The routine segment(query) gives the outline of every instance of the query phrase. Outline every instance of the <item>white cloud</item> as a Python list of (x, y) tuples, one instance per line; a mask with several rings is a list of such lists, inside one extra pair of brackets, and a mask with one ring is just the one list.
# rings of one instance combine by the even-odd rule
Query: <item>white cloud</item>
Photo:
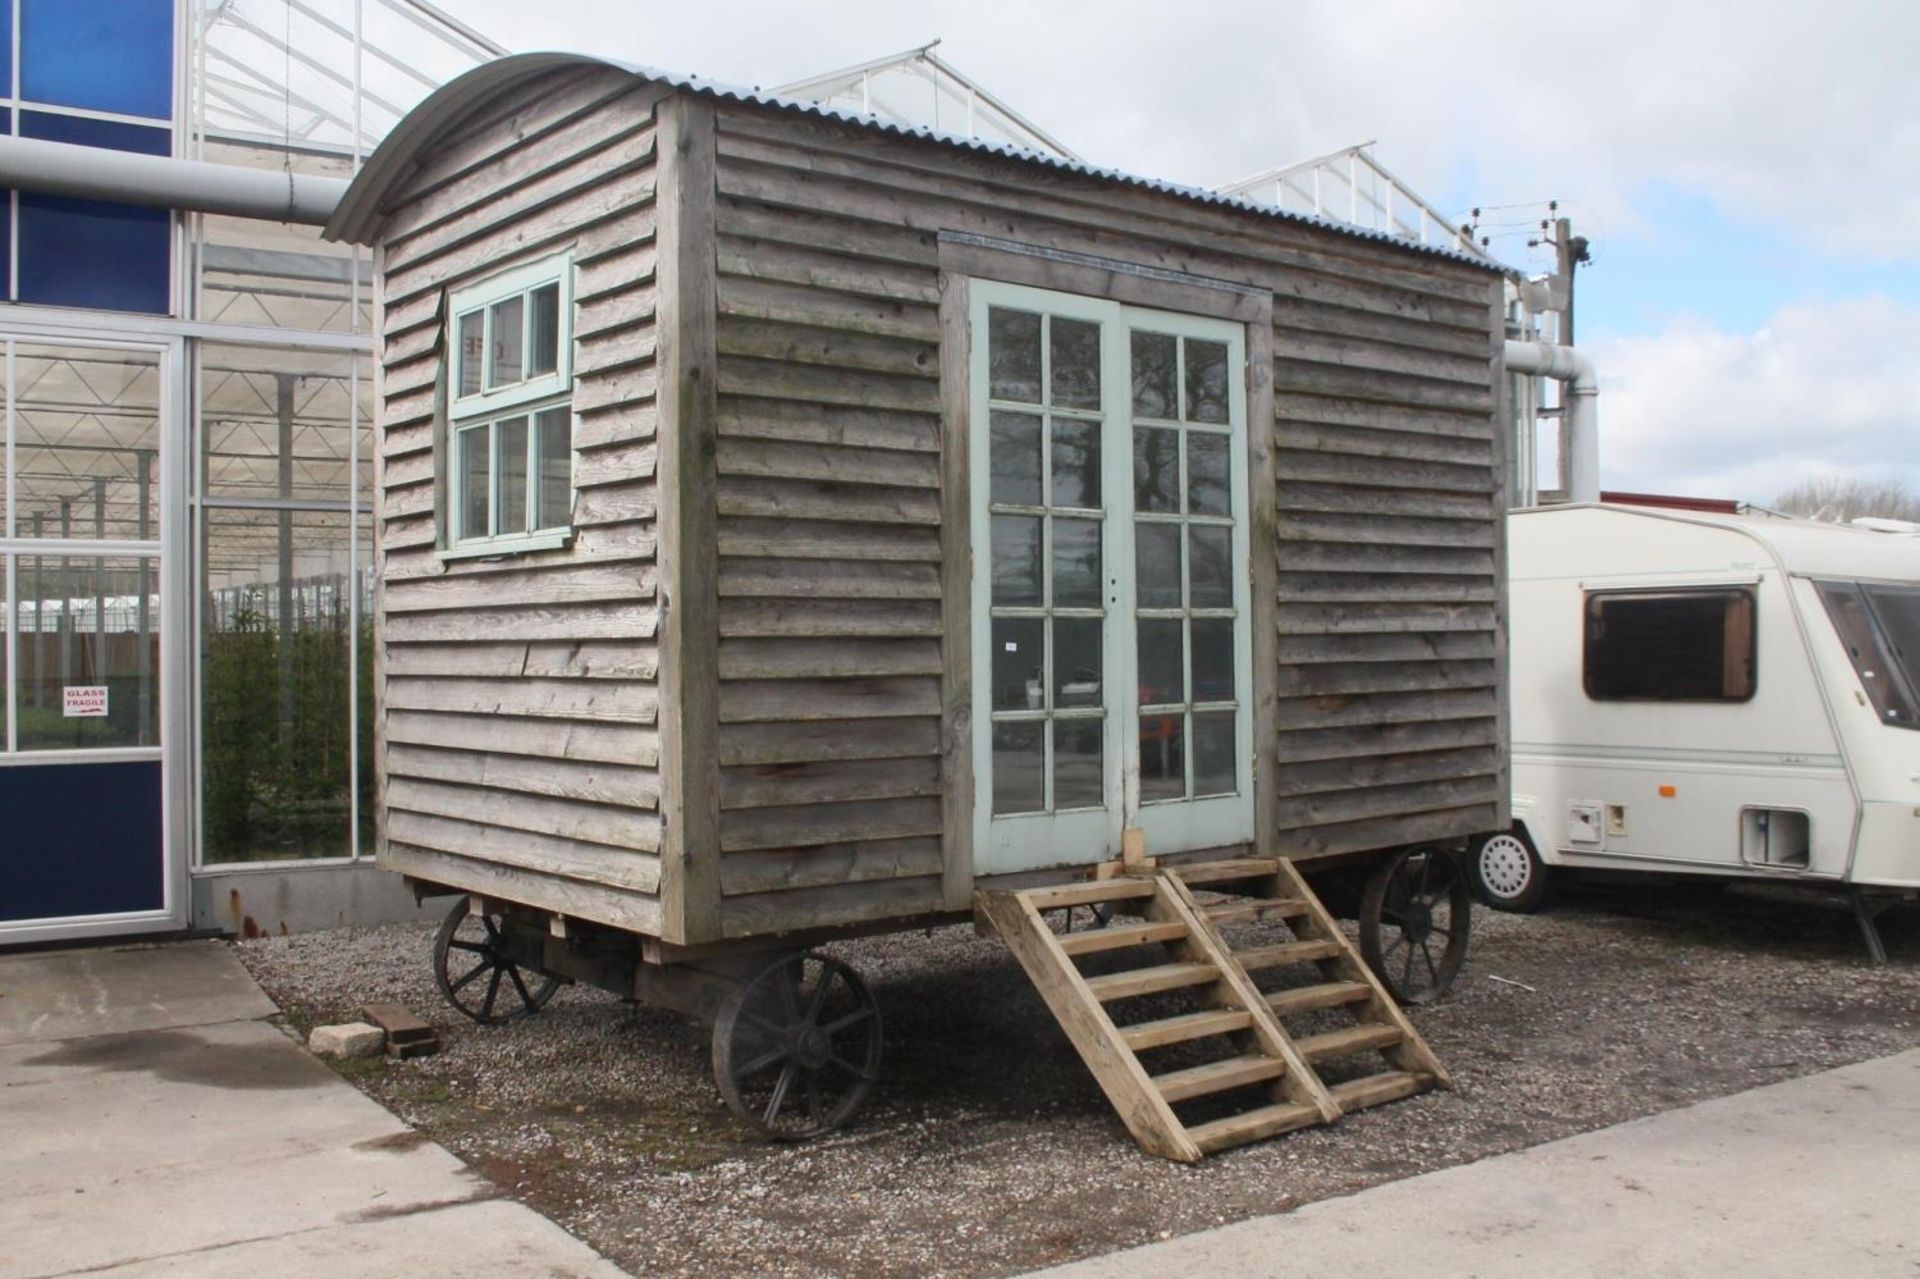
[(515, 48), (582, 47), (738, 82), (770, 85), (945, 36), (942, 53), (1093, 160), (1207, 185), (1374, 137), (1386, 162), (1430, 195), (1465, 168), (1484, 176), (1473, 198), (1484, 200), (1572, 200), (1602, 234), (1628, 235), (1639, 227), (1629, 200), (1650, 179), (1705, 193), (1733, 214), (1775, 223), (1826, 249), (1920, 261), (1920, 79), (1910, 68), (1920, 40), (1920, 7), (1845, 0), (1678, 4), (1657, 0), (1550, 6), (1504, 0), (1391, 0), (1381, 3), (1140, 0), (964, 0), (843, 0), (839, 3), (709, 0), (699, 5), (597, 0), (529, 7), (516, 0), (442, 0), (449, 8)]
[(1601, 470), (1605, 488), (1736, 498), (1765, 504), (1808, 474), (1842, 474), (1881, 479), (1893, 474), (1920, 491), (1920, 464), (1915, 461), (1920, 427), (1920, 310), (1877, 298), (1784, 305), (1755, 333), (1728, 333), (1683, 316), (1655, 336), (1601, 338), (1589, 345), (1600, 371)]

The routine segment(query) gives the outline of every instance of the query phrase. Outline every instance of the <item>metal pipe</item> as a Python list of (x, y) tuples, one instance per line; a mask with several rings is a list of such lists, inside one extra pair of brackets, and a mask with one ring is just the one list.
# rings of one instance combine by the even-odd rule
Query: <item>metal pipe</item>
[(324, 226), (347, 189), (347, 180), (148, 155), (19, 137), (0, 136), (0, 186), (45, 193)]
[(1567, 445), (1562, 461), (1569, 502), (1595, 502), (1599, 501), (1598, 394), (1597, 372), (1589, 356), (1573, 347), (1540, 342), (1507, 340), (1504, 347), (1506, 367), (1510, 371), (1551, 378), (1562, 383)]

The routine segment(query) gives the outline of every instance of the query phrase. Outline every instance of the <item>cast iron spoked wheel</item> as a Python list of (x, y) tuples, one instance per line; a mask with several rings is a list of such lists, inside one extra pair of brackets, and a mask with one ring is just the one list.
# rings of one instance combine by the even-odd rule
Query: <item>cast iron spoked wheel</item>
[(1361, 955), (1397, 1001), (1403, 1004), (1424, 1004), (1437, 1000), (1449, 989), (1464, 961), (1470, 936), (1472, 896), (1468, 879), (1454, 854), (1430, 847), (1396, 851), (1375, 868), (1367, 883), (1360, 910)]
[(539, 1010), (550, 1000), (560, 984), (556, 977), (520, 967), (505, 956), (502, 945), (500, 914), (473, 915), (464, 896), (455, 903), (436, 935), (434, 951), (434, 974), (441, 993), (454, 1008), (480, 1024), (497, 1024), (527, 1016)]
[(716, 1082), (731, 1113), (777, 1140), (799, 1141), (829, 1133), (845, 1124), (862, 1108), (879, 1073), (883, 1032), (878, 1007), (862, 981), (846, 964), (827, 956), (805, 953), (783, 956), (729, 993), (715, 1022), (712, 1057)]

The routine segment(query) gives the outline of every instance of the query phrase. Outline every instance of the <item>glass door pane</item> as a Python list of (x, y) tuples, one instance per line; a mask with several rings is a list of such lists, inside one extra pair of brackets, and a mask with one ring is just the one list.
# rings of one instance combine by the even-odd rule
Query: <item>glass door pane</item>
[(1103, 603), (1105, 520), (1102, 488), (1100, 326), (1093, 322), (996, 306), (988, 314), (988, 361), (991, 389), (987, 428), (990, 583), (992, 813), (997, 816), (1105, 808), (1108, 799), (1105, 686), (1106, 610)]
[[(1238, 341), (1195, 334), (1176, 321), (1162, 331), (1146, 326), (1130, 330), (1133, 584), (1132, 630), (1137, 672), (1138, 823), (1148, 828), (1150, 848), (1192, 848), (1251, 835), (1246, 700), (1246, 549), (1244, 503), (1242, 394), (1236, 384)], [(1229, 820), (1201, 820), (1209, 809)], [(1230, 806), (1205, 802), (1236, 797)]]
[(1140, 797), (1142, 805), (1233, 793), (1237, 788), (1235, 638), (1232, 484), (1233, 438), (1227, 403), (1227, 343), (1134, 329), (1129, 342), (1133, 365), (1134, 532), (1136, 552), (1135, 632), (1139, 664)]

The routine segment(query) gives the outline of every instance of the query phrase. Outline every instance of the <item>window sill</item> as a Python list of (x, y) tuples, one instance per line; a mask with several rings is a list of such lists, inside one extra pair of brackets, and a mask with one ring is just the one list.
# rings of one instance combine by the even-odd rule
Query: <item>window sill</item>
[(570, 545), (573, 535), (572, 530), (557, 530), (543, 533), (462, 544), (438, 550), (435, 557), (442, 562), (477, 559), (497, 559), (532, 552), (565, 548)]

